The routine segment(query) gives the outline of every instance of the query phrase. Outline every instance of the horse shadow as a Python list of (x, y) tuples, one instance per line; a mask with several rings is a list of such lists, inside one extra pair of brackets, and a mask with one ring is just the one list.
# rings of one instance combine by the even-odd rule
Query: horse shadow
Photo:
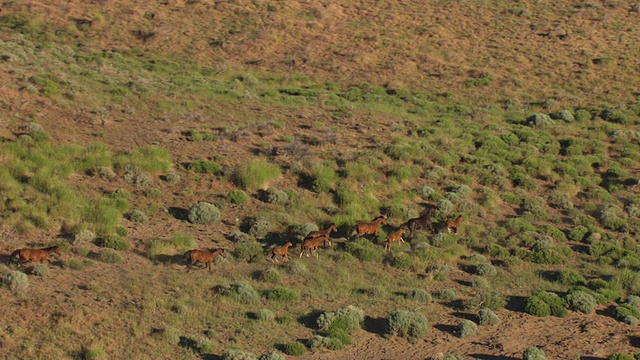
[(455, 331), (456, 331), (457, 327), (453, 325), (441, 324), (437, 324), (433, 327), (445, 333), (450, 333), (448, 334), (454, 335)]
[(526, 301), (526, 297), (518, 296), (509, 296), (505, 308), (508, 310), (516, 312), (523, 312), (525, 311)]
[(477, 317), (477, 315), (469, 313), (459, 312), (461, 311), (457, 311), (452, 314), (452, 315), (458, 318), (463, 319), (469, 320), (475, 322), (478, 320)]
[(200, 359), (205, 360), (221, 360), (225, 358), (221, 355), (211, 354), (202, 354), (201, 356), (200, 354)]
[(367, 316), (364, 321), (363, 328), (366, 331), (377, 335), (383, 338), (386, 333), (388, 326), (388, 319), (383, 317), (377, 318)]
[(173, 255), (159, 254), (155, 256), (154, 256), (152, 260), (155, 264), (159, 264), (170, 265), (179, 264), (183, 265), (188, 263), (187, 262), (182, 254)]
[(178, 220), (186, 221), (188, 218), (189, 211), (186, 209), (178, 207), (169, 207), (168, 210), (169, 214), (171, 215)]
[(629, 344), (634, 347), (636, 348), (640, 348), (640, 336), (629, 336)]
[(0, 263), (1, 263), (5, 264), (10, 265), (14, 263), (12, 260), (10, 255), (4, 254), (0, 254)]
[(297, 319), (298, 323), (310, 329), (314, 329), (314, 331), (317, 327), (317, 319), (318, 319), (320, 315), (324, 313), (324, 311), (317, 309), (315, 309), (310, 312), (304, 315), (299, 316)]
[(615, 314), (615, 310), (616, 306), (615, 305), (611, 305), (604, 309), (600, 310), (596, 310), (596, 314), (613, 318), (617, 320)]

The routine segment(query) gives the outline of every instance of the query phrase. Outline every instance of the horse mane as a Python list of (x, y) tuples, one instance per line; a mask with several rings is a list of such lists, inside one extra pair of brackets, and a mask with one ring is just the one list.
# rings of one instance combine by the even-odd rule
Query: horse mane
[(59, 249), (59, 246), (57, 245), (53, 245), (55, 246), (48, 247), (40, 250), (47, 251), (51, 251)]

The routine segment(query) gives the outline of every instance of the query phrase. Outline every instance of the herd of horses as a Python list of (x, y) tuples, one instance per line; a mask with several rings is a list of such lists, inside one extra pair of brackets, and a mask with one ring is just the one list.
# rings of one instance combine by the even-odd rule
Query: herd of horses
[[(395, 231), (387, 235), (385, 241), (385, 250), (389, 251), (393, 242), (404, 243), (402, 236), (408, 232), (413, 233), (418, 230), (427, 229), (434, 231), (434, 225), (432, 221), (435, 211), (432, 207), (416, 218), (413, 218), (404, 223)], [(311, 255), (317, 257), (319, 248), (322, 244), (331, 246), (331, 233), (337, 230), (335, 224), (331, 224), (327, 229), (311, 232), (302, 240), (299, 257), (302, 257), (306, 252), (307, 258)], [(53, 254), (62, 255), (59, 246), (53, 246), (43, 249), (18, 249), (12, 253), (10, 259), (21, 264), (29, 262), (42, 263), (50, 261), (49, 257)], [(226, 257), (226, 251), (221, 248), (206, 250), (189, 250), (183, 255), (187, 265), (191, 267), (197, 264), (202, 264), (211, 271), (211, 265), (218, 256)], [(355, 231), (355, 239), (368, 235), (378, 236), (381, 224), (387, 224), (388, 216), (380, 215), (371, 221), (357, 224)], [(289, 241), (282, 245), (271, 249), (271, 262), (279, 262), (278, 257), (285, 261), (289, 259), (289, 249), (294, 245)], [(440, 225), (440, 229), (445, 229), (450, 233), (457, 233), (459, 227), (463, 220), (463, 215), (453, 219), (449, 219)]]

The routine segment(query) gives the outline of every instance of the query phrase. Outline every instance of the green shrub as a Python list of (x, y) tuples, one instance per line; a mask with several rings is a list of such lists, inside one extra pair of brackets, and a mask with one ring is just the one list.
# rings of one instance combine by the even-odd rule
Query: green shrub
[(265, 353), (259, 356), (258, 360), (286, 360), (284, 356), (277, 352), (272, 352), (270, 353)]
[(490, 283), (486, 278), (480, 276), (476, 276), (472, 278), (471, 283), (471, 287), (485, 290), (489, 290), (492, 287)]
[(274, 321), (275, 319), (275, 315), (272, 310), (266, 309), (259, 309), (255, 314), (256, 319), (260, 321)]
[(267, 218), (263, 216), (259, 216), (259, 217), (251, 219), (249, 226), (248, 234), (255, 238), (262, 238), (266, 236), (271, 230), (271, 226), (270, 222)]
[(212, 161), (206, 160), (197, 160), (192, 162), (187, 165), (187, 169), (192, 171), (196, 173), (204, 173), (219, 174), (223, 171), (220, 165)]
[(448, 288), (444, 288), (446, 289), (441, 289), (437, 294), (436, 292), (436, 296), (439, 300), (446, 301), (454, 301), (458, 299), (457, 295), (454, 289)]
[(236, 301), (241, 302), (239, 303), (249, 304), (257, 302), (260, 298), (260, 296), (256, 290), (250, 285), (245, 283), (234, 283), (227, 287), (222, 290), (222, 294), (230, 297)]
[(451, 269), (448, 265), (442, 264), (435, 264), (430, 266), (426, 269), (427, 274), (429, 274), (433, 280), (440, 281), (446, 281), (451, 271)]
[(278, 283), (280, 280), (280, 274), (278, 269), (274, 267), (270, 267), (260, 273), (260, 280), (267, 282), (274, 283)]
[(492, 265), (488, 263), (482, 263), (484, 264), (477, 265), (476, 268), (476, 273), (480, 276), (493, 277), (497, 275), (497, 271), (495, 267)]
[(389, 263), (395, 268), (400, 269), (412, 269), (414, 265), (414, 259), (410, 254), (397, 252), (391, 254)]
[(467, 320), (463, 320), (459, 325), (456, 330), (457, 333), (460, 338), (464, 338), (468, 337), (475, 336), (477, 331), (477, 325), (473, 321)]
[(12, 271), (4, 275), (3, 282), (8, 285), (11, 290), (16, 293), (21, 293), (26, 290), (29, 285), (28, 277), (25, 273), (18, 271)]
[(383, 255), (383, 251), (380, 247), (363, 238), (361, 238), (346, 244), (346, 249), (349, 253), (362, 261), (382, 261)]
[(162, 179), (170, 184), (174, 184), (178, 183), (181, 179), (181, 177), (179, 174), (175, 173), (168, 173), (162, 177)]
[(478, 311), (477, 317), (479, 326), (480, 325), (494, 325), (499, 323), (500, 321), (499, 317), (490, 309), (488, 308), (483, 308)]
[(143, 212), (135, 209), (125, 213), (124, 217), (129, 220), (133, 222), (142, 223), (147, 223), (148, 219), (147, 215)]
[(640, 311), (635, 307), (627, 303), (617, 306), (614, 310), (614, 317), (620, 321), (623, 321), (629, 323), (629, 321), (637, 323), (640, 318)]
[(608, 360), (634, 360), (637, 359), (632, 356), (624, 353), (614, 353), (608, 356), (607, 359)]
[(344, 330), (349, 335), (360, 329), (364, 321), (364, 314), (363, 310), (350, 304), (349, 306), (321, 314), (316, 321), (319, 331), (328, 332), (338, 320), (338, 327)]
[(575, 311), (579, 311), (583, 313), (588, 314), (594, 313), (596, 304), (595, 298), (590, 294), (583, 292), (574, 292), (567, 295), (566, 300), (568, 304), (569, 308)]
[(307, 350), (306, 351), (306, 347), (302, 344), (298, 342), (293, 342), (295, 343), (289, 343), (284, 345), (284, 347), (283, 351), (286, 355), (293, 356), (301, 356), (305, 354)]
[(582, 241), (589, 232), (589, 229), (585, 226), (575, 226), (570, 230), (569, 235), (569, 239), (577, 241)]
[(535, 347), (528, 347), (523, 353), (523, 360), (546, 360), (546, 356), (543, 350), (539, 349)]
[(287, 192), (273, 188), (269, 188), (266, 190), (265, 197), (265, 201), (268, 203), (276, 205), (286, 205), (289, 201), (289, 195)]
[(108, 357), (106, 352), (102, 347), (95, 345), (93, 345), (87, 348), (83, 348), (82, 353), (82, 359), (87, 360), (104, 360), (108, 359)]
[(230, 203), (235, 204), (242, 204), (248, 201), (249, 199), (249, 195), (244, 191), (239, 189), (235, 189), (230, 191), (227, 195), (227, 199)]
[(94, 241), (95, 237), (94, 233), (88, 230), (80, 230), (74, 235), (74, 239), (73, 243), (75, 244), (79, 242), (89, 242)]
[(221, 360), (258, 360), (258, 358), (255, 354), (247, 352), (244, 352), (236, 349), (232, 349), (223, 353), (221, 356)]
[(112, 249), (116, 250), (120, 250), (125, 251), (130, 249), (130, 243), (126, 240), (117, 235), (113, 234), (110, 234), (105, 236), (100, 237), (95, 240), (95, 244), (98, 246)]
[(474, 296), (465, 302), (465, 307), (469, 309), (476, 309), (480, 307), (480, 306), (494, 310), (494, 311), (505, 307), (507, 303), (505, 297), (501, 295), (497, 290), (488, 290)]
[(198, 224), (209, 224), (214, 223), (218, 221), (220, 217), (220, 212), (216, 206), (210, 203), (206, 202), (199, 202), (191, 206), (188, 213), (188, 219), (191, 223)]
[[(87, 259), (83, 260), (73, 257), (75, 258), (66, 259), (62, 261), (62, 267), (65, 269), (70, 269), (77, 270), (79, 271), (92, 264), (92, 262)], [(115, 252), (114, 250), (106, 249), (103, 251), (110, 251)]]
[(549, 114), (552, 119), (559, 120), (563, 120), (564, 122), (571, 123), (575, 121), (575, 118), (573, 114), (570, 110), (560, 110), (560, 111), (550, 114)]
[(300, 297), (296, 291), (286, 287), (279, 287), (272, 290), (267, 293), (267, 298), (270, 300), (286, 302), (294, 300)]
[(563, 317), (567, 314), (565, 302), (556, 294), (542, 290), (541, 291), (537, 291), (527, 299), (525, 307), (525, 312), (529, 314), (542, 317), (552, 315), (559, 317)]
[(45, 277), (48, 273), (49, 269), (46, 264), (35, 264), (33, 267), (32, 272), (33, 274), (38, 276), (41, 277)]
[(439, 232), (431, 238), (431, 245), (432, 245), (439, 248), (448, 248), (454, 246), (456, 243), (456, 238), (454, 235), (446, 233), (447, 232)]
[(98, 260), (102, 262), (109, 263), (121, 263), (122, 259), (120, 255), (114, 250), (110, 249), (105, 249), (101, 251), (100, 251), (98, 256)]
[(261, 187), (271, 180), (280, 176), (281, 176), (281, 171), (280, 166), (271, 163), (263, 159), (253, 159), (239, 166), (235, 175), (238, 185), (247, 190), (255, 190)]
[(542, 128), (551, 126), (555, 125), (555, 123), (551, 118), (550, 116), (545, 114), (537, 113), (527, 118), (526, 122), (528, 126)]
[(414, 341), (424, 336), (428, 332), (430, 325), (427, 319), (423, 314), (414, 311), (400, 310), (399, 311), (395, 311), (389, 314), (387, 333), (394, 336), (399, 336), (408, 338), (410, 341)]
[(344, 349), (345, 345), (338, 339), (331, 337), (327, 336), (327, 337), (319, 335), (315, 335), (309, 342), (309, 347), (315, 351), (323, 349), (334, 350), (340, 350)]
[(214, 352), (214, 348), (209, 339), (204, 338), (188, 336), (182, 336), (177, 344), (182, 347), (190, 350), (197, 354), (202, 354)]
[(433, 299), (430, 293), (423, 289), (414, 289), (407, 292), (406, 297), (407, 299), (419, 302), (424, 302), (428, 303), (433, 301)]

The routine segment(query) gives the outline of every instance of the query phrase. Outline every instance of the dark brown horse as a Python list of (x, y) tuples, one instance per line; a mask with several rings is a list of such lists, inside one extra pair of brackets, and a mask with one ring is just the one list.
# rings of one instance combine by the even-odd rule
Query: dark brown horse
[(272, 261), (277, 262), (278, 262), (277, 257), (277, 256), (281, 256), (283, 257), (283, 261), (287, 261), (288, 259), (288, 251), (292, 244), (289, 240), (287, 243), (286, 243), (282, 246), (278, 247), (274, 247), (272, 250)]
[(453, 233), (452, 232), (457, 234), (458, 229), (460, 225), (464, 219), (462, 215), (459, 215), (455, 220), (449, 219), (446, 221), (447, 229), (449, 233)]
[(361, 223), (357, 224), (356, 231), (357, 229), (356, 239), (364, 235), (368, 235), (372, 234), (377, 237), (381, 224), (387, 224), (387, 217), (383, 215), (380, 215), (368, 223)]
[(409, 220), (403, 225), (412, 233), (417, 230), (426, 228), (433, 232), (433, 225), (431, 220), (435, 212), (435, 208), (429, 208), (421, 214), (418, 218), (414, 218)]
[(322, 237), (306, 238), (301, 244), (301, 251), (299, 257), (303, 257), (302, 256), (305, 251), (308, 257), (310, 252), (318, 258), (318, 249), (320, 244), (323, 243), (327, 244), (327, 242), (330, 247), (331, 243), (329, 236), (320, 236)]
[(48, 257), (52, 254), (62, 255), (58, 246), (53, 246), (43, 249), (19, 249), (15, 251), (11, 254), (11, 260), (16, 261), (22, 264), (30, 261), (42, 263), (46, 261), (50, 261)]
[(204, 250), (192, 250), (185, 252), (184, 256), (189, 265), (192, 266), (198, 263), (204, 263), (207, 268), (211, 271), (211, 265), (215, 259), (219, 255), (226, 258), (226, 253), (224, 249), (220, 248), (218, 249), (211, 249), (210, 251)]

